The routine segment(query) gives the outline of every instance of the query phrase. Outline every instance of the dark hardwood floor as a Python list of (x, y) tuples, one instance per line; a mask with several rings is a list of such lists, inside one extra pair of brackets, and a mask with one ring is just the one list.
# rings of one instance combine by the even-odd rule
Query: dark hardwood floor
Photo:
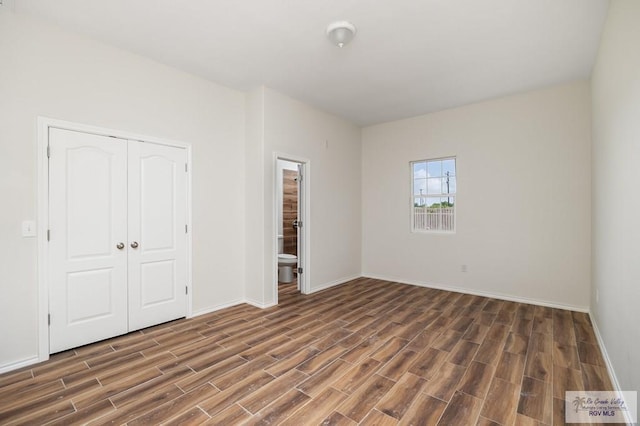
[(0, 424), (59, 425), (86, 424), (177, 424), (398, 425), (564, 425), (564, 390), (607, 390), (612, 388), (588, 315), (573, 312), (362, 278), (306, 297), (298, 293), (294, 284), (281, 285), (279, 306), (263, 310), (244, 304), (188, 320), (180, 320), (55, 355), (48, 362), (0, 375)]

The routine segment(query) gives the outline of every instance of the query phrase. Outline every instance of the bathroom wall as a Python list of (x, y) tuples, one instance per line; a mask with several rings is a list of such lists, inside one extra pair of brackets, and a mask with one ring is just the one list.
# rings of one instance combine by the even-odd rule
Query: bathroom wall
[(282, 217), (283, 203), (283, 174), (284, 170), (297, 171), (297, 163), (289, 161), (278, 159), (276, 166), (276, 199), (277, 231), (277, 235), (283, 235), (283, 221)]
[(283, 242), (283, 253), (297, 255), (297, 229), (292, 226), (293, 222), (297, 219), (298, 211), (298, 189), (297, 178), (298, 174), (297, 170), (283, 170), (282, 184), (283, 190), (282, 216)]

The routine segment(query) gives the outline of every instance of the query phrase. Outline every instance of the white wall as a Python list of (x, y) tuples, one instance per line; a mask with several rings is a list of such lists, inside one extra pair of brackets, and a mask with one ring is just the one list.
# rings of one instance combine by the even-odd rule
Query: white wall
[(622, 390), (640, 390), (640, 310), (640, 264), (639, 260), (640, 230), (640, 92), (640, 2), (633, 0), (614, 0), (611, 4), (592, 78), (593, 116), (593, 149), (592, 153), (593, 187), (592, 197), (593, 213), (593, 295), (591, 303), (592, 315), (601, 333), (610, 360)]
[(262, 138), (256, 136), (247, 141), (247, 152), (262, 153), (262, 165), (247, 162), (247, 197), (259, 198), (264, 208), (247, 208), (247, 245), (252, 257), (247, 259), (247, 299), (258, 306), (268, 306), (276, 301), (276, 289), (273, 278), (276, 271), (276, 237), (274, 197), (275, 153), (283, 154), (311, 161), (306, 177), (310, 183), (311, 210), (309, 223), (305, 225), (310, 229), (310, 266), (306, 273), (310, 279), (311, 292), (360, 275), (360, 129), (349, 122), (318, 110), (265, 87), (253, 91), (248, 95), (249, 103), (256, 108), (247, 110), (248, 121), (260, 121), (264, 130)]
[[(311, 208), (308, 226), (310, 227), (310, 258), (309, 273), (311, 293), (332, 284), (360, 276), (361, 241), (360, 226), (361, 131), (359, 127), (345, 120), (315, 109), (303, 103), (266, 88), (265, 95), (265, 190), (268, 195), (265, 205), (265, 234), (271, 242), (274, 231), (273, 181), (274, 173), (273, 153), (287, 154), (307, 159), (311, 162), (305, 178), (309, 179)], [(272, 259), (275, 255), (273, 244), (267, 244), (266, 259)], [(269, 261), (265, 273), (269, 277), (276, 265)], [(276, 295), (272, 292), (271, 297), (275, 299)]]
[(264, 173), (264, 91), (261, 87), (247, 93), (246, 98), (245, 181), (244, 195), (246, 208), (245, 213), (245, 283), (244, 290), (245, 300), (257, 306), (263, 306), (265, 298), (264, 267), (264, 234), (263, 227), (265, 203), (265, 195), (263, 191), (262, 181)]
[[(0, 12), (0, 195), (4, 201), (0, 214), (0, 323), (12, 325), (0, 327), (0, 370), (37, 355), (36, 240), (20, 237), (20, 222), (36, 216), (36, 116), (43, 116), (188, 142), (193, 145), (194, 312), (199, 313), (244, 300), (264, 307), (275, 301), (274, 161), (274, 152), (310, 160), (311, 204), (311, 264), (308, 272), (312, 291), (364, 274), (426, 285), (439, 285), (474, 292), (580, 308), (589, 306), (591, 228), (589, 84), (582, 82), (518, 95), (364, 129), (264, 87), (243, 94), (140, 57), (8, 12)], [(593, 306), (616, 365), (626, 374), (638, 360), (638, 348), (624, 349), (625, 334), (617, 332), (613, 323), (638, 319), (631, 307), (620, 313), (617, 306), (631, 299), (610, 294), (623, 289), (639, 300), (631, 284), (640, 274), (634, 262), (621, 263), (634, 248), (624, 235), (635, 236), (638, 201), (630, 182), (639, 178), (628, 164), (638, 148), (629, 142), (639, 132), (631, 117), (638, 114), (637, 57), (631, 58), (632, 41), (623, 44), (619, 38), (639, 39), (625, 10), (632, 2), (614, 7), (593, 82), (596, 145), (593, 170), (598, 179), (594, 186), (594, 286), (600, 289), (600, 303)], [(450, 155), (458, 156), (458, 218), (456, 235), (411, 234), (409, 227), (410, 191), (409, 161)], [(602, 206), (623, 199), (632, 207), (616, 213), (628, 234), (622, 232)], [(460, 273), (460, 264), (468, 265), (468, 273)], [(637, 388), (637, 377), (628, 380)]]
[[(407, 282), (578, 308), (588, 310), (590, 278), (590, 99), (588, 82), (576, 83), (517, 95), (413, 118), (363, 128), (362, 226), (363, 274)], [(454, 235), (414, 233), (410, 232), (410, 161), (457, 155), (457, 231)], [(468, 264), (468, 273), (461, 272), (461, 264)]]
[(191, 143), (193, 148), (193, 298), (195, 313), (243, 300), (244, 271), (244, 95), (174, 69), (3, 10), (0, 15), (0, 199), (0, 325), (0, 368), (16, 365), (37, 355), (37, 312), (36, 239), (23, 239), (20, 234), (21, 220), (36, 218), (36, 117), (42, 116)]

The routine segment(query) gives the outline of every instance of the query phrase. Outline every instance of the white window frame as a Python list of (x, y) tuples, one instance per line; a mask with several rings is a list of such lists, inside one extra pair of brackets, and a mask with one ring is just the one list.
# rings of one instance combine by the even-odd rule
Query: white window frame
[[(455, 234), (457, 229), (457, 203), (458, 205), (457, 188), (458, 182), (457, 157), (452, 155), (453, 156), (448, 156), (410, 161), (409, 165), (410, 173), (410, 216), (411, 232), (414, 233), (437, 234), (446, 234), (448, 235)], [(427, 194), (417, 197), (426, 199), (429, 198), (443, 197), (453, 198), (453, 229), (432, 229), (416, 228), (415, 200), (414, 187), (415, 180), (414, 173), (414, 165), (416, 164), (423, 163), (428, 164), (429, 162), (442, 161), (444, 160), (453, 160), (455, 165), (456, 192), (452, 194), (448, 193)], [(445, 177), (442, 174), (440, 178)]]

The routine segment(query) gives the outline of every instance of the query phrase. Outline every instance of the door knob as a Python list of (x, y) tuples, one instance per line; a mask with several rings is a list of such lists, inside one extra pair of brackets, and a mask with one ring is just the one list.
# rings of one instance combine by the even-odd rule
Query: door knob
[(124, 243), (120, 242), (119, 242), (116, 247), (118, 247), (116, 248), (120, 250), (124, 249), (125, 245)]
[(131, 247), (135, 249), (139, 246), (138, 242), (134, 241), (131, 243)]

